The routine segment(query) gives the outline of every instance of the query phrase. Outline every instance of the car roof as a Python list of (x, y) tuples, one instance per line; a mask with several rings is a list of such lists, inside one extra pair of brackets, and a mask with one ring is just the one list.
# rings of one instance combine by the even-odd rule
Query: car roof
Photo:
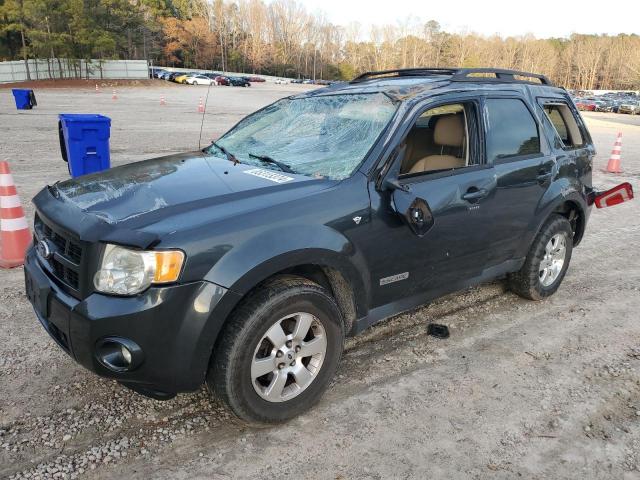
[(368, 72), (348, 82), (337, 82), (325, 88), (299, 94), (294, 98), (322, 95), (344, 93), (350, 94), (365, 93), (383, 93), (397, 101), (405, 101), (425, 97), (448, 90), (465, 91), (490, 90), (504, 90), (506, 86), (510, 90), (523, 90), (529, 87), (539, 88), (542, 94), (551, 95), (566, 91), (557, 87), (544, 75), (510, 70), (486, 68), (460, 69), (419, 68), (417, 69), (403, 69), (374, 72)]

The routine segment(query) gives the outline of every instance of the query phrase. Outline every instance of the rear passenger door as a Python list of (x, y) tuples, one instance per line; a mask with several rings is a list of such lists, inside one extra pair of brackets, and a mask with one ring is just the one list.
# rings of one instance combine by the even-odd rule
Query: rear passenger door
[(522, 258), (528, 247), (527, 238), (540, 201), (550, 184), (555, 171), (555, 158), (541, 129), (538, 118), (534, 110), (523, 97), (512, 95), (492, 95), (484, 98), (483, 109), (486, 144), (486, 162), (494, 167), (496, 182), (495, 202), (492, 203), (492, 236), (487, 255), (487, 265), (496, 265)]

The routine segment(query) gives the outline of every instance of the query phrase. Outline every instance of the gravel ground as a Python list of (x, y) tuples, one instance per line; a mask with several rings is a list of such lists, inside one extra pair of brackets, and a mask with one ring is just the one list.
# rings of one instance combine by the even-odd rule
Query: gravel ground
[[(565, 281), (554, 297), (538, 303), (520, 299), (497, 282), (440, 299), (427, 307), (393, 318), (350, 340), (335, 382), (316, 409), (282, 426), (258, 429), (241, 424), (203, 390), (164, 402), (146, 399), (110, 381), (99, 378), (74, 363), (50, 340), (38, 323), (24, 295), (21, 269), (0, 271), (0, 322), (3, 332), (0, 344), (0, 477), (15, 478), (265, 478), (371, 479), (392, 478), (640, 479), (640, 247), (639, 204), (638, 200), (609, 209), (594, 211), (583, 243), (575, 251)], [(68, 175), (60, 157), (56, 125), (58, 112), (101, 113), (112, 117), (112, 163), (119, 164), (197, 147), (201, 118), (197, 113), (198, 97), (206, 95), (206, 87), (184, 87), (158, 82), (156, 87), (124, 87), (114, 102), (108, 89), (97, 93), (91, 88), (37, 90), (39, 106), (31, 112), (15, 112), (9, 90), (0, 90), (0, 158), (9, 160), (22, 198), (30, 199), (43, 186)], [(640, 118), (610, 114), (584, 114), (600, 154), (595, 162), (594, 184), (605, 187), (629, 180), (640, 193)], [(242, 116), (282, 96), (308, 87), (266, 84), (247, 88), (212, 87), (204, 124), (203, 144), (220, 134)], [(618, 131), (623, 131), (623, 175), (601, 173)], [(427, 322), (447, 323), (452, 331), (449, 340), (438, 340), (426, 335)], [(160, 93), (166, 96), (167, 106), (159, 106)], [(33, 218), (33, 207), (27, 203), (27, 216)]]

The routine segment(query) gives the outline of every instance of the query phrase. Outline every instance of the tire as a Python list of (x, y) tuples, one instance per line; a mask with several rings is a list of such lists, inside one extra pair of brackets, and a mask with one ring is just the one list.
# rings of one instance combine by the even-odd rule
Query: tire
[[(342, 315), (334, 299), (324, 288), (309, 280), (295, 276), (278, 276), (250, 294), (231, 315), (214, 348), (206, 380), (210, 392), (222, 399), (239, 418), (252, 423), (278, 423), (291, 419), (312, 407), (320, 398), (334, 376), (342, 354), (345, 333)], [(310, 326), (305, 334), (297, 335), (295, 330), (298, 325)], [(303, 356), (314, 352), (313, 356)]]
[[(564, 217), (558, 214), (552, 214), (540, 230), (533, 242), (523, 265), (519, 272), (508, 275), (508, 282), (510, 289), (520, 296), (532, 300), (541, 300), (555, 293), (561, 284), (569, 265), (572, 253), (573, 241), (573, 233), (569, 221)], [(564, 243), (564, 253), (561, 266), (556, 262), (560, 257), (561, 243)], [(554, 238), (556, 242), (554, 247)]]

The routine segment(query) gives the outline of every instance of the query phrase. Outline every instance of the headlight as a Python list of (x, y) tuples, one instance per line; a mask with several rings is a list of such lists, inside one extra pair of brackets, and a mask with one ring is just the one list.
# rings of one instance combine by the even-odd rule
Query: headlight
[(94, 283), (96, 290), (105, 293), (120, 295), (132, 295), (143, 291), (153, 284), (167, 283), (176, 281), (179, 277), (184, 260), (184, 253), (178, 250), (156, 251), (145, 251), (135, 250), (107, 243), (102, 259), (101, 265), (94, 277)]

